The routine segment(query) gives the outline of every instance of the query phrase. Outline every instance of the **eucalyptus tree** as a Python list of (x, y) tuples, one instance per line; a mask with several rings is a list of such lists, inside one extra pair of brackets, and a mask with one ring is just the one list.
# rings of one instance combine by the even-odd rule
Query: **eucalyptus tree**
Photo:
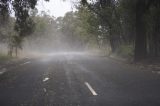
[(88, 2), (88, 0), (81, 0), (81, 3), (87, 6), (99, 19), (101, 23), (101, 27), (102, 25), (108, 33), (108, 36), (106, 33), (106, 37), (110, 38), (109, 39), (110, 45), (113, 53), (114, 52), (115, 52), (119, 45), (121, 39), (119, 31), (120, 27), (121, 27), (119, 21), (119, 14), (117, 12), (116, 8), (118, 3), (117, 0), (96, 0), (92, 2)]
[[(85, 0), (81, 0), (81, 3), (88, 6), (88, 8), (94, 12), (97, 16), (101, 18), (104, 23), (108, 26), (109, 35), (111, 36), (111, 46), (113, 50), (111, 51), (114, 51), (115, 50), (113, 44), (114, 46), (114, 42), (116, 42), (116, 39), (121, 39), (114, 36), (116, 35), (112, 34), (116, 31), (117, 28), (113, 26), (120, 26), (120, 28), (123, 31), (124, 26), (121, 27), (121, 24), (127, 23), (130, 28), (134, 28), (132, 29), (135, 30), (135, 34), (134, 32), (131, 38), (133, 39), (135, 47), (134, 50), (134, 60), (137, 61), (138, 61), (147, 57), (148, 53), (147, 44), (148, 46), (147, 37), (147, 32), (148, 26), (146, 25), (147, 21), (146, 22), (146, 17), (153, 7), (157, 9), (159, 9), (160, 1), (158, 0), (133, 0), (135, 1), (129, 0), (96, 0), (89, 2), (91, 1)], [(125, 13), (127, 13), (126, 16), (129, 16), (130, 23), (128, 20), (123, 20), (123, 16), (117, 12), (117, 9), (122, 6), (123, 8), (124, 4), (126, 5), (125, 9), (120, 12)], [(158, 45), (157, 41), (154, 42), (157, 42), (153, 45)], [(156, 17), (158, 17), (158, 13), (156, 13)], [(121, 31), (117, 33), (121, 34)], [(158, 18), (156, 19), (158, 23)], [(124, 31), (123, 34), (125, 34)], [(157, 38), (156, 35), (155, 38)], [(157, 51), (157, 49), (154, 50)], [(126, 19), (125, 17), (124, 19)], [(157, 26), (156, 28), (158, 28)], [(156, 48), (158, 48), (157, 46)]]

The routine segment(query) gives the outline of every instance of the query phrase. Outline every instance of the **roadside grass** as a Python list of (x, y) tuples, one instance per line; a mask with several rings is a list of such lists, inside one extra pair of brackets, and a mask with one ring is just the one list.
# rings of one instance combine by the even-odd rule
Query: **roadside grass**
[(16, 57), (12, 57), (8, 55), (4, 54), (0, 54), (0, 61), (5, 61), (10, 60), (14, 58)]

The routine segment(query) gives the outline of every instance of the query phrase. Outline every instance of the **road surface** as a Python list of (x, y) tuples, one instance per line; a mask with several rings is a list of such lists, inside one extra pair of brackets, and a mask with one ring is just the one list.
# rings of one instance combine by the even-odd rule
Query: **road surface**
[(118, 62), (114, 60), (109, 59), (102, 57), (98, 57), (83, 55), (57, 55), (53, 56), (48, 56), (41, 58), (37, 58), (33, 59), (31, 58), (27, 58), (21, 61), (1, 67), (0, 76), (0, 106), (160, 106), (160, 75), (153, 73), (150, 71), (140, 70)]

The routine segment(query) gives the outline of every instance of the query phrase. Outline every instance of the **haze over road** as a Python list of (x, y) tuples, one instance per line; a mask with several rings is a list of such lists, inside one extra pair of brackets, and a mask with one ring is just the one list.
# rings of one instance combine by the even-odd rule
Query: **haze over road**
[(27, 58), (13, 64), (9, 64), (5, 66), (5, 71), (0, 76), (0, 106), (160, 106), (160, 75), (147, 71), (139, 70), (134, 68), (110, 59), (106, 58), (87, 55), (77, 55), (79, 54), (72, 55), (66, 54), (60, 55), (55, 55), (32, 59), (31, 58)]

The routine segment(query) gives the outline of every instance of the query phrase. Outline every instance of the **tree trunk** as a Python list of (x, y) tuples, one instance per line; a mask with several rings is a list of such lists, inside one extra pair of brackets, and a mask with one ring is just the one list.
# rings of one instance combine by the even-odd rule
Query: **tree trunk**
[(96, 41), (99, 49), (101, 48), (101, 45), (100, 45), (98, 37), (96, 37)]
[(135, 53), (134, 57), (135, 55), (134, 60), (137, 61), (138, 61), (145, 58), (147, 56), (146, 43), (147, 43), (146, 40), (146, 34), (144, 22), (144, 16), (143, 18), (145, 11), (145, 0), (137, 0), (136, 9), (136, 33), (135, 48)]
[(112, 30), (112, 26), (109, 26), (109, 40), (111, 48), (111, 53), (115, 53), (116, 49), (115, 44), (116, 40), (115, 42), (114, 36)]
[(18, 50), (16, 46), (15, 48), (16, 58), (18, 54)]
[(12, 57), (13, 51), (13, 46), (10, 46), (9, 48), (8, 55)]
[[(160, 31), (159, 32), (160, 28), (159, 24), (156, 23), (155, 34), (153, 35), (154, 47), (154, 56), (157, 57), (158, 57), (159, 53), (158, 54), (159, 50), (159, 45), (158, 47), (159, 43), (159, 36), (158, 38)], [(157, 16), (157, 18), (158, 18), (158, 17)], [(158, 20), (157, 21), (158, 23)]]

